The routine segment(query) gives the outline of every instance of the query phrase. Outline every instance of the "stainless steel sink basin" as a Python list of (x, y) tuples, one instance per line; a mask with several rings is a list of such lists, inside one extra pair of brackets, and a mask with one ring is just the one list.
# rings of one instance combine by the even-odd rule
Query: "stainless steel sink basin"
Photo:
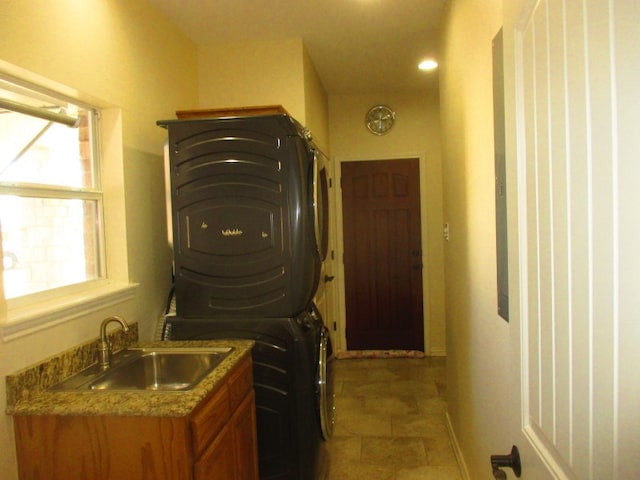
[(183, 391), (192, 389), (208, 374), (216, 368), (233, 349), (232, 347), (225, 348), (131, 348), (112, 356), (111, 360), (112, 366), (104, 372), (95, 366), (83, 371), (50, 389), (60, 391), (68, 390), (123, 391)]

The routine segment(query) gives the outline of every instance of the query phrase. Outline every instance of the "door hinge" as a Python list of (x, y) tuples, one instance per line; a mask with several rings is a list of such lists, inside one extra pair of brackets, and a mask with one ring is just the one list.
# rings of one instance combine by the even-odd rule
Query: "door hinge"
[(333, 325), (333, 331), (337, 331), (337, 324), (334, 320)]

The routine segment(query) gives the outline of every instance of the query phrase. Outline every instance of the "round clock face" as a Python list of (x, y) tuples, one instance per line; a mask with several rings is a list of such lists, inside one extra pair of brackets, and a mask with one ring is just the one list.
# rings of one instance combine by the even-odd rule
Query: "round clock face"
[(378, 105), (369, 110), (366, 115), (365, 122), (368, 129), (374, 134), (379, 135), (383, 135), (389, 132), (393, 125), (395, 120), (395, 113), (389, 107), (382, 105)]

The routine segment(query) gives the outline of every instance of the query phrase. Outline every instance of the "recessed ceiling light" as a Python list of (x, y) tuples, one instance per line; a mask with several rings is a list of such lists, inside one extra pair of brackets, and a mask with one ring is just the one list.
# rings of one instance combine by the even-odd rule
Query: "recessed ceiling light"
[(423, 71), (428, 71), (436, 69), (438, 66), (438, 62), (432, 59), (426, 59), (428, 60), (423, 60), (418, 66), (419, 69)]

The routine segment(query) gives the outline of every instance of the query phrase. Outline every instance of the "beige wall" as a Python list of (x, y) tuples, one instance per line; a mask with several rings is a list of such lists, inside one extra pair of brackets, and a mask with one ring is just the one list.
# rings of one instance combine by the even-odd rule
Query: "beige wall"
[[(105, 120), (117, 129), (104, 142), (111, 152), (104, 161), (106, 171), (105, 194), (116, 207), (113, 220), (118, 232), (113, 240), (119, 249), (118, 257), (129, 259), (123, 266), (114, 266), (116, 276), (124, 276), (141, 285), (134, 300), (7, 342), (0, 340), (0, 377), (97, 336), (100, 319), (115, 312), (134, 322), (139, 322), (142, 336), (150, 337), (157, 318), (162, 311), (170, 282), (170, 255), (166, 243), (162, 147), (166, 132), (155, 125), (156, 120), (173, 117), (175, 109), (197, 107), (197, 55), (195, 46), (144, 2), (124, 0), (59, 0), (55, 2), (44, 0), (22, 0), (18, 2), (3, 2), (0, 18), (0, 70), (27, 77), (104, 107), (112, 107)], [(10, 480), (17, 479), (11, 418), (3, 415), (0, 425), (0, 478)], [(4, 380), (0, 385), (0, 406), (5, 404)]]
[(327, 96), (300, 37), (280, 40), (262, 41), (249, 41), (199, 46), (199, 109), (269, 105), (282, 105), (290, 115), (312, 131), (317, 143), (324, 149), (328, 149), (328, 119)]
[[(419, 94), (344, 95), (331, 95), (329, 101), (330, 134), (331, 142), (331, 157), (334, 163), (336, 180), (340, 175), (339, 163), (343, 161), (408, 158), (420, 158), (422, 235), (424, 271), (423, 276), (425, 330), (425, 347), (432, 355), (445, 355), (445, 349), (443, 246), (442, 233), (442, 181), (440, 143), (439, 107), (437, 91)], [(364, 124), (365, 114), (370, 107), (381, 103), (390, 106), (396, 113), (396, 123), (391, 132), (383, 136), (376, 136), (369, 133)], [(345, 325), (343, 289), (344, 275), (341, 262), (338, 262), (337, 279), (341, 296), (339, 304), (341, 349), (345, 349), (344, 332)], [(342, 258), (342, 226), (340, 189), (335, 188), (335, 199), (338, 209), (337, 227), (338, 231), (338, 258)]]
[(268, 105), (281, 105), (295, 118), (304, 124), (305, 120), (303, 48), (302, 39), (289, 39), (257, 42), (249, 41), (199, 46), (199, 98), (200, 108), (215, 108)]
[(492, 39), (501, 27), (501, 0), (467, 0), (451, 2), (443, 38), (441, 81), (441, 101), (444, 177), (444, 221), (450, 224), (450, 241), (445, 243), (448, 376), (448, 407), (451, 424), (472, 478), (490, 478), (489, 457), (491, 453), (507, 452), (512, 444), (506, 444), (508, 428), (508, 395), (506, 389), (509, 384), (508, 348), (509, 334), (508, 324), (497, 315), (494, 182), (492, 80)]
[(309, 128), (313, 135), (314, 141), (327, 155), (330, 151), (329, 126), (329, 113), (328, 98), (321, 81), (309, 55), (305, 49), (303, 57), (304, 76), (305, 108), (305, 117), (306, 121), (305, 125)]

